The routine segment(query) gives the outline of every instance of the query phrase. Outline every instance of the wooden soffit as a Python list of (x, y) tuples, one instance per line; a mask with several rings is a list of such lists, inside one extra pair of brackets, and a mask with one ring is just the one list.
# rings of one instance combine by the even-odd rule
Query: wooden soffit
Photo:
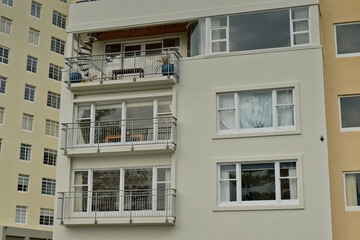
[(116, 39), (123, 38), (137, 37), (153, 35), (157, 35), (171, 33), (181, 32), (185, 32), (186, 31), (186, 27), (188, 23), (186, 22), (187, 23), (182, 23), (163, 25), (134, 28), (127, 29), (123, 30), (119, 30), (106, 32), (102, 32), (96, 33), (96, 38), (101, 41), (106, 40)]

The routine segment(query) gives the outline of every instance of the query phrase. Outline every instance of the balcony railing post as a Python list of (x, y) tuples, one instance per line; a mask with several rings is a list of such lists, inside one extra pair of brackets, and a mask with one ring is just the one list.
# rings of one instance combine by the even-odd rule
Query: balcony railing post
[(133, 68), (134, 75), (133, 80), (135, 83), (136, 79), (136, 70), (135, 72), (136, 66), (136, 51), (134, 51), (134, 70)]
[(100, 75), (99, 73), (100, 77), (100, 84), (103, 84), (103, 69), (104, 65), (103, 67), (104, 61), (104, 57), (107, 57), (103, 55), (101, 57), (101, 62)]
[(65, 125), (65, 137), (64, 150), (64, 154), (67, 154), (67, 149), (68, 135), (68, 125)]
[(168, 205), (169, 206), (168, 202), (169, 196), (168, 196), (169, 194), (168, 189), (165, 189), (164, 204), (165, 205), (164, 208), (165, 208), (166, 220), (165, 220), (167, 224), (168, 222), (168, 207), (169, 209)]
[(95, 207), (94, 220), (94, 224), (97, 224), (97, 191), (95, 191)]
[(60, 197), (61, 201), (61, 208), (60, 212), (61, 210), (60, 215), (60, 224), (64, 224), (64, 215), (63, 217), (64, 213), (64, 199), (65, 201), (64, 196), (65, 193), (63, 193), (65, 192), (61, 193), (61, 199)]
[(169, 149), (169, 117), (166, 118), (167, 120), (166, 126), (167, 130), (166, 129), (167, 136), (166, 140), (167, 142), (166, 149)]
[(68, 60), (70, 61), (69, 68), (69, 70), (68, 75), (69, 73), (68, 78), (68, 87), (72, 86), (71, 85), (71, 78), (72, 74), (71, 76), (72, 72), (73, 64), (73, 60), (72, 59)]
[(167, 67), (168, 71), (168, 76), (167, 77), (169, 80), (170, 76), (170, 61), (171, 63), (170, 54), (170, 47), (167, 51), (167, 53), (168, 57), (167, 55), (168, 63), (168, 69)]
[[(98, 128), (97, 131), (98, 129), (97, 134), (97, 151), (99, 154), (100, 150), (100, 140), (99, 136), (100, 132), (100, 123), (97, 124), (98, 125), (97, 128)], [(95, 125), (96, 126), (96, 122)]]
[(134, 120), (132, 119), (131, 134), (130, 138), (131, 142), (131, 151), (134, 151), (134, 143), (133, 139), (134, 135)]
[(131, 224), (133, 222), (132, 219), (132, 190), (130, 190), (130, 210), (129, 214), (130, 216), (129, 223)]

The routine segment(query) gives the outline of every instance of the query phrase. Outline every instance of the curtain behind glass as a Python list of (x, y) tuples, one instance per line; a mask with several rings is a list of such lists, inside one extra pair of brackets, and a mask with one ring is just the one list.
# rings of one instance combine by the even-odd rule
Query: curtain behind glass
[(294, 126), (294, 114), (293, 97), (292, 90), (280, 90), (282, 91), (277, 91), (277, 105), (281, 106), (277, 106), (278, 116), (278, 126)]
[(356, 175), (357, 174), (346, 174), (345, 176), (346, 190), (346, 194), (347, 206), (358, 206), (357, 188)]
[(76, 143), (79, 144), (86, 144), (90, 143), (90, 126), (91, 122), (90, 115), (91, 109), (90, 111), (90, 106), (78, 106), (77, 119), (76, 133)]
[(272, 105), (272, 93), (270, 90), (269, 92), (249, 93), (239, 93), (239, 108), (240, 124), (240, 128), (244, 129), (255, 128), (264, 128), (273, 126)]
[(218, 110), (219, 118), (219, 125), (220, 123), (219, 129), (222, 130), (226, 130), (235, 129), (235, 111), (234, 98), (234, 94), (232, 93), (230, 94), (223, 94), (219, 95), (219, 112)]

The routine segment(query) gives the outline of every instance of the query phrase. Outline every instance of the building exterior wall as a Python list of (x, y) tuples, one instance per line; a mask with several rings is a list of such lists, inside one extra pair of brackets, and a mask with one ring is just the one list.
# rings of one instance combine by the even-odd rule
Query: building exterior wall
[(358, 148), (359, 138), (359, 131), (340, 131), (340, 117), (339, 96), (355, 95), (360, 93), (360, 86), (358, 80), (360, 73), (359, 67), (360, 59), (358, 56), (350, 57), (337, 57), (336, 54), (335, 32), (334, 28), (335, 24), (356, 22), (360, 20), (360, 16), (359, 12), (360, 6), (359, 2), (350, 0), (341, 2), (330, 0), (320, 1), (321, 13), (322, 41), (324, 56), (324, 68), (325, 84), (326, 106), (328, 139), (331, 193), (333, 228), (334, 239), (357, 239), (359, 234), (358, 224), (359, 224), (359, 211), (346, 211), (345, 206), (345, 185), (343, 176), (344, 172), (359, 171), (360, 167), (358, 159), (359, 152)]
[[(5, 17), (12, 20), (10, 35), (0, 34), (0, 45), (9, 49), (9, 64), (0, 63), (0, 75), (7, 78), (6, 90), (5, 94), (0, 94), (0, 107), (4, 108), (4, 122), (0, 127), (0, 137), (2, 141), (0, 160), (0, 225), (17, 228), (34, 229), (48, 232), (52, 232), (52, 226), (39, 226), (40, 208), (54, 209), (54, 196), (41, 195), (42, 178), (55, 179), (57, 168), (43, 164), (44, 148), (57, 150), (57, 137), (45, 136), (45, 127), (47, 118), (58, 122), (59, 116), (59, 109), (47, 107), (47, 97), (48, 91), (60, 94), (60, 83), (49, 78), (49, 63), (64, 67), (64, 56), (50, 51), (51, 36), (61, 39), (66, 41), (66, 30), (52, 24), (53, 9), (68, 16), (68, 5), (58, 0), (45, 1), (41, 0), (35, 1), (42, 5), (40, 20), (30, 15), (32, 1), (15, 0), (12, 8), (0, 2), (0, 16)], [(19, 174), (30, 175), (29, 192), (17, 192)], [(15, 216), (16, 206), (27, 206), (26, 224), (15, 224)], [(32, 145), (31, 162), (20, 161), (20, 147), (21, 143)], [(22, 123), (23, 113), (33, 115), (33, 128), (31, 132), (22, 130)], [(35, 102), (24, 101), (25, 83), (36, 87), (35, 92)], [(38, 46), (28, 44), (29, 34), (29, 28), (34, 28), (40, 32), (40, 38)], [(37, 71), (33, 73), (26, 71), (27, 55), (38, 58)]]
[[(169, 17), (167, 9), (156, 9), (160, 19), (155, 19), (152, 23), (180, 22), (199, 17), (295, 6), (310, 5), (311, 31), (311, 45), (291, 48), (270, 49), (182, 58), (180, 62), (180, 77), (178, 83), (168, 90), (173, 100), (173, 113), (177, 120), (177, 149), (172, 153), (151, 152), (144, 154), (137, 150), (127, 153), (102, 153), (88, 154), (81, 157), (59, 155), (57, 192), (71, 192), (72, 170), (89, 169), (102, 169), (126, 167), (171, 165), (172, 177), (171, 186), (177, 190), (177, 218), (174, 226), (143, 225), (110, 225), (89, 223), (80, 227), (62, 225), (59, 219), (54, 224), (54, 239), (97, 239), (105, 236), (111, 240), (119, 237), (137, 239), (209, 239), (229, 238), (280, 239), (332, 239), (326, 129), (324, 91), (322, 65), (322, 49), (320, 43), (319, 20), (318, 6), (316, 1), (258, 1), (252, 5), (248, 0), (242, 5), (238, 5), (237, 1), (226, 1), (224, 8), (218, 8), (219, 2), (206, 3), (207, 8), (200, 10), (201, 2), (184, 15), (186, 3), (181, 2), (181, 8)], [(299, 170), (299, 203), (295, 206), (218, 206), (218, 167), (219, 163), (266, 161), (297, 158)], [(218, 135), (216, 127), (216, 99), (218, 92), (276, 88), (294, 87), (296, 131), (249, 134)], [(126, 26), (146, 25), (150, 24), (150, 16), (143, 16), (142, 11), (152, 12), (147, 8), (133, 11), (143, 18), (131, 18), (126, 16), (121, 22), (113, 18), (109, 11), (130, 11), (132, 5), (109, 0), (84, 4), (83, 14), (80, 13), (81, 4), (71, 7), (69, 32), (79, 32), (91, 30), (122, 28)], [(112, 89), (107, 91), (100, 88), (92, 92), (72, 93), (63, 82), (62, 87), (62, 105), (69, 108), (62, 108), (60, 122), (74, 122), (74, 103), (128, 98), (131, 93), (124, 93), (123, 89)], [(164, 89), (155, 88), (146, 92), (147, 96), (160, 95)], [(103, 52), (103, 46), (99, 43), (98, 48), (97, 53)], [(93, 12), (92, 20), (87, 19), (88, 12)], [(68, 39), (72, 39), (72, 33), (68, 33)], [(95, 15), (96, 9), (102, 9)], [(68, 57), (72, 53), (68, 49)], [(116, 21), (118, 25), (111, 25)], [(58, 207), (56, 212), (62, 211)]]

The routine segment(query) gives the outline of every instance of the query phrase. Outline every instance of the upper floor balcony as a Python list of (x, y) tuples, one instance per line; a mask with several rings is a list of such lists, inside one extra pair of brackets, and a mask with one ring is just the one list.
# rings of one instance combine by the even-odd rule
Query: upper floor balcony
[(136, 82), (137, 85), (163, 84), (175, 84), (179, 76), (179, 60), (181, 56), (177, 49), (173, 48), (159, 48), (162, 44), (146, 44), (146, 50), (141, 50), (141, 44), (137, 44), (126, 46), (123, 52), (115, 52), (100, 54), (80, 54), (75, 57), (66, 58), (69, 68), (67, 77), (64, 81), (68, 83), (68, 88), (75, 89), (78, 87), (100, 85), (111, 85), (108, 87), (114, 87), (114, 83), (123, 86), (132, 85)]
[(122, 120), (100, 121), (92, 121), (85, 119), (81, 119), (73, 123), (66, 123), (62, 124), (63, 141), (61, 147), (66, 155), (77, 155), (90, 154), (102, 152), (102, 153), (138, 151), (175, 151), (176, 147), (176, 123), (177, 119), (171, 116), (169, 117), (162, 117)]

